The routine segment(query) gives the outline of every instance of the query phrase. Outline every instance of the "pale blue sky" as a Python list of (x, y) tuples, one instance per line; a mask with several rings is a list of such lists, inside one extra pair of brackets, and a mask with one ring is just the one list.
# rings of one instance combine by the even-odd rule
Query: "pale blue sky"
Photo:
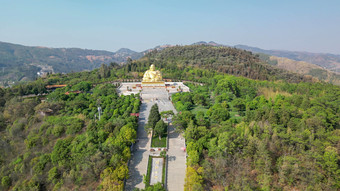
[(323, 52), (340, 54), (340, 0), (286, 0), (282, 1), (270, 0), (196, 0), (192, 1), (186, 0), (96, 0), (0, 0), (0, 41), (36, 46), (59, 47), (75, 47), (115, 51), (123, 47), (138, 51), (165, 44), (189, 44), (199, 41), (213, 41), (224, 44), (232, 45), (241, 44), (269, 49), (294, 50), (316, 52)]

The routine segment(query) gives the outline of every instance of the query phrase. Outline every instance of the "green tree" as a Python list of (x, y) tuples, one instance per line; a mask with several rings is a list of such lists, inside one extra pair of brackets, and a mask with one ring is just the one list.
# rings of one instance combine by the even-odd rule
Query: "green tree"
[(70, 145), (72, 141), (72, 139), (71, 137), (63, 140), (61, 139), (57, 141), (51, 154), (51, 160), (53, 164), (65, 165), (69, 164), (68, 162), (70, 154)]
[(203, 174), (203, 169), (204, 168), (200, 167), (196, 169), (194, 167), (188, 166), (186, 170), (186, 174), (184, 190), (187, 191), (199, 191), (203, 190), (203, 186), (202, 185), (203, 181), (202, 172)]
[(163, 111), (160, 113), (161, 117), (166, 119), (173, 116), (174, 114), (175, 113), (171, 110), (167, 110), (169, 111)]
[(178, 114), (174, 116), (174, 120), (173, 121), (175, 122), (173, 122), (176, 127), (177, 130), (180, 131), (184, 131), (187, 127), (190, 122), (190, 121), (194, 119), (194, 115), (189, 111), (184, 111), (180, 113), (178, 113)]
[(72, 89), (73, 90), (75, 91), (76, 90), (87, 92), (88, 91), (92, 88), (92, 84), (89, 82), (84, 81), (82, 82), (81, 82), (73, 86)]
[(56, 179), (58, 179), (60, 175), (57, 168), (58, 167), (54, 167), (50, 169), (48, 173), (48, 180), (53, 182), (54, 184), (56, 181)]
[(236, 111), (245, 111), (246, 107), (245, 102), (244, 100), (240, 98), (237, 98), (232, 101), (233, 106), (238, 110)]
[(166, 125), (162, 119), (160, 119), (155, 126), (154, 130), (155, 136), (158, 136), (159, 138), (160, 141), (161, 139), (161, 138), (167, 130), (167, 123)]
[(338, 189), (340, 188), (340, 174), (339, 163), (338, 165), (339, 157), (336, 148), (329, 146), (325, 149), (325, 151), (323, 157), (323, 161), (322, 166), (324, 170), (325, 168), (328, 184), (331, 188)]
[(11, 185), (11, 180), (9, 176), (4, 176), (3, 178), (2, 176), (1, 183), (2, 187), (4, 187), (6, 189), (10, 187)]
[(200, 139), (202, 137), (208, 134), (208, 132), (205, 126), (196, 126), (193, 121), (190, 121), (190, 122), (185, 132), (185, 139), (189, 142), (196, 141)]
[(107, 65), (105, 64), (101, 64), (101, 67), (99, 69), (99, 74), (101, 78), (108, 78), (110, 74), (110, 70), (109, 70)]
[(166, 190), (160, 182), (157, 183), (153, 185), (148, 186), (144, 189), (142, 190), (145, 191), (166, 191)]
[(217, 109), (213, 109), (210, 116), (211, 121), (216, 123), (217, 122), (225, 121), (226, 120), (230, 118), (230, 115), (227, 109), (225, 108), (215, 108)]
[(161, 118), (159, 111), (158, 106), (157, 104), (154, 104), (151, 108), (148, 120), (147, 128), (154, 130), (153, 129), (155, 128), (156, 124)]
[(195, 117), (196, 119), (196, 123), (200, 126), (208, 126), (208, 122), (205, 117), (205, 113), (202, 111), (198, 111)]

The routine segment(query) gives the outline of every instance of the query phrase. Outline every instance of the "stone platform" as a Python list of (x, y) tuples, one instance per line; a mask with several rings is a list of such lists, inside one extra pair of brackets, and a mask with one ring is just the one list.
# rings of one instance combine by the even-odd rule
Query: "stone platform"
[(188, 87), (181, 82), (164, 82), (164, 85), (158, 84), (143, 84), (147, 82), (128, 82), (124, 83), (121, 83), (121, 86), (117, 88), (118, 94), (121, 95), (128, 95), (141, 93), (143, 89), (159, 89), (159, 88), (163, 89), (163, 88), (168, 92), (169, 96), (174, 93), (183, 92), (189, 92), (190, 90)]
[(161, 82), (141, 82), (141, 86), (144, 87), (165, 87), (165, 82), (163, 81)]

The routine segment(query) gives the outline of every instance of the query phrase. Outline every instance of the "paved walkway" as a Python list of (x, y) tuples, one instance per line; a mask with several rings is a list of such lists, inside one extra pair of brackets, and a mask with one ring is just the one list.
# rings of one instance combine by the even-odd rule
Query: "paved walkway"
[(138, 124), (137, 135), (137, 141), (134, 147), (133, 155), (132, 156), (129, 165), (129, 174), (130, 176), (126, 183), (126, 190), (131, 191), (135, 188), (145, 189), (145, 186), (143, 182), (143, 175), (147, 173), (147, 169), (150, 145), (150, 139), (144, 129), (144, 125), (148, 122), (147, 121), (152, 104), (143, 102), (140, 109), (140, 115)]
[(153, 185), (159, 182), (162, 182), (162, 175), (163, 175), (162, 173), (164, 159), (162, 158), (152, 158), (152, 165), (150, 181), (150, 185)]
[[(130, 191), (136, 188), (144, 189), (145, 187), (143, 180), (143, 175), (147, 173), (147, 166), (150, 146), (151, 140), (148, 136), (144, 130), (144, 126), (147, 122), (147, 121), (151, 107), (157, 102), (160, 112), (169, 110), (173, 110), (175, 114), (177, 113), (174, 107), (170, 101), (168, 93), (163, 89), (155, 89), (149, 88), (147, 89), (143, 89), (141, 93), (143, 101), (140, 110), (140, 115), (137, 133), (138, 141), (135, 145), (132, 157), (129, 166), (129, 174), (130, 176), (126, 183), (126, 190)], [(179, 191), (184, 190), (184, 181), (185, 177), (186, 163), (185, 153), (180, 148), (185, 146), (185, 140), (181, 136), (174, 132), (174, 128), (171, 126), (169, 126), (169, 148), (168, 152), (167, 181), (167, 189), (170, 191)]]
[(180, 191), (184, 190), (184, 186), (186, 169), (186, 153), (180, 148), (185, 146), (185, 140), (182, 136), (175, 132), (174, 133), (174, 129), (171, 125), (169, 128), (169, 149), (167, 153), (168, 155), (168, 167), (167, 172), (168, 170), (167, 182), (168, 190), (171, 191)]

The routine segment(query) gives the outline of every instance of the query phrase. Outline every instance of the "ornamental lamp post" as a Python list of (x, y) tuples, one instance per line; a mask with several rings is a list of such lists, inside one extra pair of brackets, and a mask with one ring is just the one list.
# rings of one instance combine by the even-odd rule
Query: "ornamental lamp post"
[(101, 117), (101, 107), (99, 105), (98, 109), (99, 115), (99, 121)]

